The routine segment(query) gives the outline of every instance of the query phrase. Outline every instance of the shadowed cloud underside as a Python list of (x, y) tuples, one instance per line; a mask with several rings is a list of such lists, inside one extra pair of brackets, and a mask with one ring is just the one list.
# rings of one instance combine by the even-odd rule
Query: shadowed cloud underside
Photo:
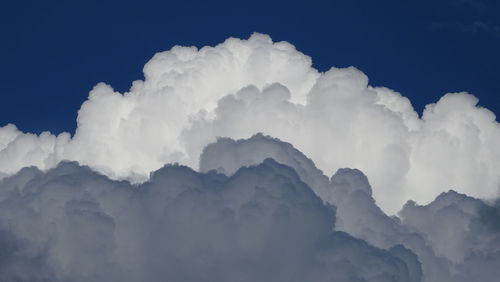
[(396, 217), (386, 215), (375, 203), (368, 178), (358, 169), (341, 168), (330, 179), (320, 171), (311, 160), (290, 144), (259, 134), (245, 140), (221, 139), (205, 148), (201, 156), (200, 173), (181, 165), (167, 165), (152, 173), (147, 181), (141, 184), (114, 180), (74, 162), (63, 162), (45, 173), (32, 166), (0, 181), (0, 281), (310, 281), (430, 281), (434, 282), (496, 281), (500, 259), (500, 207), (453, 191), (442, 193), (428, 205), (421, 206), (410, 200)]

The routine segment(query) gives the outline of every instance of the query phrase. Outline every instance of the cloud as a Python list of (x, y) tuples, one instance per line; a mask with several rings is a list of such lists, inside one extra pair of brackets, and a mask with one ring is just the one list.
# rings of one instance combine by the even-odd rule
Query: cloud
[(291, 168), (266, 158), (260, 165), (241, 168), (229, 177), (212, 172), (200, 174), (185, 166), (168, 165), (154, 172), (148, 182), (133, 186), (129, 182), (112, 180), (76, 163), (63, 162), (45, 173), (35, 168), (26, 168), (0, 182), (0, 245), (2, 249), (0, 257), (0, 281), (313, 281), (420, 281), (420, 264), (415, 254), (400, 245), (384, 251), (346, 233), (333, 230), (335, 221), (334, 208), (322, 202)]
[(496, 202), (489, 203), (451, 190), (441, 194), (426, 205), (419, 205), (412, 201), (407, 202), (397, 216), (389, 216), (376, 204), (370, 182), (364, 173), (357, 169), (341, 168), (329, 177), (316, 167), (315, 163), (291, 144), (257, 133), (252, 138), (237, 140), (222, 138), (205, 148), (200, 158), (200, 172), (178, 164), (167, 165), (152, 173), (148, 181), (138, 184), (113, 179), (73, 162), (63, 162), (45, 173), (34, 167), (24, 168), (0, 181), (0, 281), (333, 281), (420, 281), (431, 282), (474, 281), (496, 281), (500, 256), (500, 205)]
[[(366, 176), (358, 169), (341, 168), (330, 178), (324, 175), (322, 171), (316, 168), (315, 164), (302, 153), (290, 144), (271, 137), (258, 134), (248, 139), (234, 140), (227, 138), (221, 138), (215, 143), (209, 145), (204, 149), (200, 159), (200, 170), (205, 171), (214, 170), (231, 176), (239, 167), (259, 164), (268, 157), (293, 168), (302, 180), (312, 188), (314, 192), (329, 204), (335, 206), (336, 212), (336, 230), (346, 232), (364, 240), (377, 247), (385, 249), (390, 249), (402, 244), (418, 255), (427, 281), (450, 281), (449, 267), (450, 263), (446, 258), (437, 256), (434, 250), (429, 247), (424, 236), (401, 224), (399, 219), (387, 216), (377, 205), (373, 199), (371, 186)], [(415, 276), (420, 277), (422, 273), (417, 272)]]
[(301, 179), (311, 187), (316, 194), (329, 204), (334, 205), (336, 209), (336, 230), (346, 232), (379, 248), (388, 249), (403, 246), (415, 254), (422, 265), (422, 273), (415, 273), (415, 277), (423, 276), (423, 281), (475, 281), (481, 277), (480, 281), (492, 281), (493, 277), (498, 277), (498, 265), (500, 257), (500, 204), (487, 204), (482, 201), (451, 190), (441, 194), (428, 205), (421, 206), (412, 201), (408, 202), (395, 218), (386, 215), (376, 204), (372, 196), (372, 189), (367, 177), (358, 169), (341, 168), (329, 179), (317, 168), (313, 162), (290, 144), (268, 136), (258, 134), (248, 139), (236, 140), (222, 138), (205, 148), (201, 156), (200, 169), (204, 171), (214, 170), (232, 175), (238, 167), (255, 165), (263, 161), (268, 156), (295, 169)]
[(500, 230), (498, 222), (500, 222), (500, 211), (499, 207), (488, 205), (481, 201), (453, 191), (449, 191), (440, 195), (432, 202), (425, 206), (420, 206), (412, 202), (407, 203), (400, 214), (403, 224), (424, 235), (427, 239), (428, 244), (435, 250), (438, 255), (445, 257), (452, 262), (453, 281), (490, 280), (500, 274), (498, 267), (493, 266), (500, 264)]
[(316, 167), (313, 161), (308, 158), (291, 144), (287, 143), (275, 138), (259, 133), (247, 139), (234, 140), (230, 138), (218, 138), (217, 142), (207, 145), (204, 149), (200, 157), (200, 162), (199, 171), (206, 172), (213, 170), (226, 175), (232, 175), (242, 167), (256, 165), (262, 163), (266, 158), (271, 158), (294, 169), (301, 179), (312, 188), (314, 192), (324, 200), (329, 201), (330, 192), (328, 187), (329, 183), (328, 177), (323, 174), (323, 172)]
[(494, 197), (498, 194), (499, 180), (495, 169), (498, 165), (498, 149), (493, 144), (500, 134), (494, 115), (486, 109), (476, 107), (477, 99), (470, 95), (463, 93), (445, 95), (435, 104), (428, 105), (420, 120), (407, 99), (388, 89), (370, 87), (364, 74), (353, 68), (330, 70), (321, 76), (309, 94), (308, 105), (296, 105), (278, 97), (286, 97), (286, 94), (275, 96), (271, 93), (287, 93), (287, 89), (279, 84), (270, 85), (261, 91), (255, 87), (247, 87), (220, 100), (215, 112), (217, 117), (212, 120), (202, 119), (195, 121), (192, 127), (184, 132), (184, 140), (193, 151), (219, 136), (246, 138), (257, 132), (262, 132), (290, 142), (307, 155), (324, 171), (329, 174), (342, 167), (354, 167), (363, 170), (372, 181), (374, 197), (382, 208), (391, 213), (396, 212), (406, 200), (413, 199), (420, 202), (428, 202), (446, 187), (452, 188), (480, 197)]
[(259, 132), (285, 140), (310, 157), (322, 171), (329, 175), (344, 167), (361, 169), (370, 179), (374, 198), (384, 211), (393, 214), (409, 199), (426, 204), (442, 192), (451, 188), (475, 197), (492, 199), (497, 196), (500, 183), (500, 150), (497, 145), (500, 138), (500, 130), (492, 112), (477, 106), (477, 98), (465, 93), (446, 94), (437, 103), (428, 105), (420, 118), (407, 98), (390, 89), (369, 86), (367, 76), (353, 67), (339, 69), (333, 68), (323, 74), (311, 67), (311, 58), (297, 51), (294, 46), (286, 42), (273, 42), (268, 35), (254, 34), (247, 40), (231, 38), (217, 46), (200, 48), (176, 46), (170, 50), (156, 54), (144, 67), (144, 80), (134, 81), (130, 91), (122, 94), (114, 91), (111, 86), (101, 83), (95, 86), (79, 110), (75, 135), (71, 137), (66, 132), (56, 137), (47, 132), (39, 136), (20, 132), (11, 124), (0, 128), (0, 173), (10, 175), (27, 166), (35, 166), (43, 170), (51, 169), (63, 160), (72, 160), (91, 167), (114, 179), (126, 179), (136, 183), (148, 180), (149, 173), (162, 167), (165, 163), (178, 162), (196, 169), (202, 149), (218, 137), (247, 138)]

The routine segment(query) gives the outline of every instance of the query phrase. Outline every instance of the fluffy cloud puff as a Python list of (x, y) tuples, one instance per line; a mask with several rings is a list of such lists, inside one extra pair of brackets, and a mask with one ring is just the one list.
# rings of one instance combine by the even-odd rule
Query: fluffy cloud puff
[(376, 204), (372, 196), (371, 186), (366, 176), (360, 170), (344, 168), (338, 170), (330, 179), (317, 169), (314, 163), (290, 144), (258, 133), (251, 138), (237, 141), (227, 138), (220, 138), (216, 143), (208, 145), (201, 156), (200, 169), (204, 171), (213, 170), (231, 175), (241, 166), (251, 166), (261, 162), (268, 156), (295, 169), (302, 180), (306, 183), (326, 202), (336, 207), (336, 230), (343, 231), (362, 239), (379, 248), (388, 249), (401, 245), (415, 253), (422, 266), (422, 273), (416, 271), (412, 277), (422, 277), (422, 281), (442, 282), (447, 281), (494, 281), (498, 275), (498, 268), (500, 249), (500, 204), (487, 204), (480, 200), (452, 191), (443, 193), (426, 206), (420, 206), (410, 200), (399, 213), (398, 217), (386, 215)]
[(259, 165), (240, 169), (230, 177), (215, 173), (198, 173), (187, 167), (175, 165), (168, 165), (153, 173), (150, 180), (140, 185), (112, 180), (77, 164), (64, 162), (45, 173), (35, 168), (26, 168), (0, 182), (0, 281), (232, 281), (375, 281), (420, 282), (421, 267), (418, 258), (401, 244), (384, 251), (346, 233), (333, 230), (335, 221), (334, 208), (322, 202), (291, 168), (268, 159)]
[(449, 191), (439, 195), (435, 200), (425, 206), (420, 206), (411, 201), (407, 203), (400, 213), (402, 224), (421, 233), (426, 238), (428, 243), (438, 255), (448, 258), (451, 262), (451, 274), (454, 281), (489, 281), (500, 274), (500, 270), (496, 266), (500, 265), (500, 207), (488, 205), (481, 201), (453, 191)]
[(123, 94), (115, 92), (109, 85), (101, 83), (94, 87), (78, 113), (78, 127), (72, 139), (67, 133), (56, 136), (47, 133), (37, 136), (19, 132), (11, 124), (0, 129), (0, 173), (9, 175), (26, 166), (34, 165), (44, 170), (53, 167), (61, 160), (74, 160), (91, 167), (115, 179), (127, 179), (137, 182), (145, 181), (151, 172), (170, 162), (179, 162), (196, 168), (203, 147), (218, 137), (247, 138), (259, 131), (290, 142), (313, 160), (322, 171), (331, 174), (343, 167), (354, 167), (363, 170), (371, 180), (374, 198), (386, 212), (395, 213), (409, 198), (421, 203), (427, 203), (440, 193), (452, 188), (476, 197), (489, 198), (497, 196), (500, 182), (500, 149), (497, 145), (500, 140), (500, 129), (493, 113), (484, 108), (477, 107), (477, 98), (465, 93), (446, 94), (437, 103), (428, 105), (420, 119), (407, 98), (387, 88), (368, 86), (368, 77), (353, 67), (341, 69), (333, 68), (323, 74), (311, 67), (311, 59), (286, 42), (274, 42), (266, 35), (254, 34), (247, 40), (231, 38), (214, 47), (175, 47), (168, 51), (156, 54), (144, 67), (144, 80), (134, 82), (129, 92)]
[(178, 165), (168, 165), (154, 172), (147, 182), (134, 185), (127, 181), (116, 181), (75, 163), (64, 162), (45, 173), (31, 166), (0, 181), (0, 281), (298, 281), (422, 281), (426, 282), (497, 281), (500, 258), (500, 205), (483, 201), (452, 191), (441, 194), (427, 205), (419, 205), (412, 201), (407, 202), (397, 216), (389, 216), (376, 205), (368, 178), (358, 169), (341, 168), (329, 178), (308, 158), (293, 146), (278, 139), (259, 134), (245, 140), (221, 139), (205, 148), (200, 159), (200, 172)]

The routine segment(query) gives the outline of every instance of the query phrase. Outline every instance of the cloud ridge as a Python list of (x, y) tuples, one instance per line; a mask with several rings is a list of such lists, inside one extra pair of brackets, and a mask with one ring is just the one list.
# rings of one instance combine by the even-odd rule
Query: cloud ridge
[(170, 50), (156, 54), (144, 67), (144, 80), (134, 81), (128, 93), (118, 93), (105, 83), (96, 85), (80, 108), (77, 121), (78, 125), (74, 137), (65, 132), (57, 136), (47, 132), (37, 135), (21, 132), (12, 125), (0, 126), (0, 176), (11, 175), (28, 166), (35, 166), (43, 170), (51, 169), (64, 160), (76, 161), (89, 166), (112, 178), (141, 182), (147, 180), (149, 173), (162, 167), (165, 163), (178, 162), (197, 169), (201, 150), (218, 137), (248, 138), (258, 132), (274, 136), (291, 143), (311, 158), (322, 171), (332, 174), (340, 168), (349, 167), (360, 169), (370, 178), (373, 190), (373, 196), (384, 211), (395, 214), (408, 199), (425, 205), (442, 192), (452, 189), (476, 197), (490, 199), (497, 197), (500, 184), (500, 150), (497, 145), (500, 140), (500, 129), (492, 112), (477, 105), (478, 99), (467, 93), (446, 94), (436, 103), (428, 105), (420, 118), (406, 97), (388, 88), (370, 86), (366, 75), (354, 67), (337, 68), (321, 73), (311, 66), (311, 58), (297, 50), (288, 42), (273, 42), (269, 36), (256, 33), (246, 40), (231, 38), (216, 46), (200, 48), (175, 46)]

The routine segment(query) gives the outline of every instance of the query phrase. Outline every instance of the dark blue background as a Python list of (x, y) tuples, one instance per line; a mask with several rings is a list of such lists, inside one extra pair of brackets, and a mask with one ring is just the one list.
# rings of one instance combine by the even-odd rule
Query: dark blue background
[(98, 2), (86, 1), (3, 1), (0, 7), (0, 124), (13, 123), (23, 130), (36, 133), (47, 130), (57, 133), (64, 131), (74, 132), (78, 107), (86, 99), (88, 92), (97, 82), (104, 81), (120, 91), (126, 91), (133, 80), (142, 79), (142, 66), (156, 52), (166, 50), (177, 44), (202, 46), (220, 43), (229, 36), (246, 38), (254, 31), (270, 34), (275, 41), (284, 40), (291, 42), (301, 51), (311, 56), (315, 67), (323, 71), (332, 66), (340, 67), (354, 65), (366, 73), (372, 85), (390, 87), (409, 97), (419, 113), (425, 104), (434, 102), (446, 92), (469, 91), (480, 98), (480, 104), (500, 114), (500, 70), (500, 6), (499, 1), (460, 0), (410, 1), (241, 1), (102, 1)]

